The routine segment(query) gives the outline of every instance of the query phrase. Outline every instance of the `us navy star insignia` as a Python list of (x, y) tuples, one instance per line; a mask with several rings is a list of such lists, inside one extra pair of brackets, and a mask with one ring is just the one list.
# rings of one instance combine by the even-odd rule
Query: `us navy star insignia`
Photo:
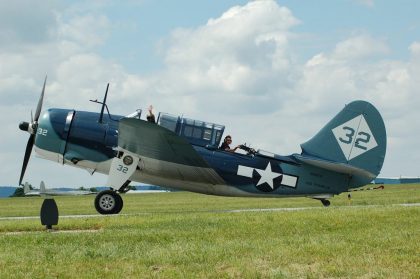
[(273, 172), (271, 167), (271, 163), (269, 162), (265, 170), (255, 169), (260, 175), (261, 176), (256, 186), (263, 185), (261, 184), (266, 183), (274, 190), (273, 180), (278, 177), (283, 175), (280, 173)]
[[(269, 160), (265, 169), (256, 168), (240, 165), (238, 165), (237, 175), (247, 177), (253, 179), (255, 187), (259, 190), (265, 192), (271, 192), (275, 190), (281, 186), (285, 186), (289, 187), (296, 188), (298, 179), (298, 177), (293, 175), (284, 174), (281, 169), (279, 165), (276, 165), (278, 170), (279, 171), (273, 171), (273, 166)], [(278, 164), (275, 162), (272, 164)]]

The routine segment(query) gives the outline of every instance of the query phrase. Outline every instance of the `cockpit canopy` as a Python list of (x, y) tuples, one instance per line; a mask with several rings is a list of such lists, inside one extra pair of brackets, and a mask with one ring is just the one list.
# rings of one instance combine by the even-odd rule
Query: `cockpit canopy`
[[(158, 116), (157, 120), (157, 124), (185, 138), (192, 144), (201, 146), (206, 147), (212, 147), (216, 148), (218, 147), (225, 128), (225, 126), (207, 122), (185, 118), (184, 117), (176, 116), (161, 112)], [(142, 110), (139, 109), (133, 113), (125, 117), (134, 118), (141, 119)]]
[(225, 128), (225, 126), (212, 123), (175, 116), (165, 113), (159, 113), (157, 124), (185, 138), (192, 144), (201, 146), (214, 147), (218, 147)]
[[(225, 126), (212, 123), (182, 117), (160, 112), (157, 119), (157, 124), (187, 139), (189, 143), (200, 146), (214, 148), (218, 148), (225, 128)], [(243, 148), (240, 148), (247, 151), (250, 156), (258, 155), (263, 157), (279, 159), (284, 161), (288, 161), (292, 163), (296, 163), (296, 161), (292, 155), (287, 157), (278, 155), (270, 152), (259, 149), (256, 152), (254, 149), (250, 148), (245, 145), (245, 148), (254, 150), (252, 153)], [(141, 119), (143, 110), (139, 109), (133, 113), (125, 117), (132, 118)]]

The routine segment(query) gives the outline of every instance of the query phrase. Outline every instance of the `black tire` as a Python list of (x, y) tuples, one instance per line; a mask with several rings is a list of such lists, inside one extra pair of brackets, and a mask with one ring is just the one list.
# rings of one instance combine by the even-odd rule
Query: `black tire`
[(117, 192), (116, 194), (117, 200), (118, 200), (116, 209), (114, 214), (116, 214), (120, 213), (123, 207), (123, 200), (121, 196), (121, 194), (120, 196)]
[(330, 201), (328, 200), (322, 199), (321, 201), (324, 207), (326, 207), (330, 206)]
[(123, 206), (122, 199), (115, 191), (109, 190), (104, 190), (106, 191), (102, 191), (96, 196), (95, 201), (95, 207), (98, 213), (105, 215), (112, 214), (116, 214), (120, 212)]

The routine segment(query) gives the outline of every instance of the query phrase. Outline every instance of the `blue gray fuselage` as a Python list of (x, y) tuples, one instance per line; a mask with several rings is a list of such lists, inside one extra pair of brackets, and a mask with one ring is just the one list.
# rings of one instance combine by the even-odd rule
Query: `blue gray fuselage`
[[(142, 162), (132, 179), (139, 182), (216, 195), (241, 196), (304, 196), (333, 195), (370, 182), (364, 178), (352, 176), (319, 168), (299, 161), (293, 156), (268, 156), (260, 154), (250, 155), (229, 152), (197, 145), (192, 145), (196, 152), (204, 159), (206, 166), (197, 168), (168, 161), (164, 162), (151, 158), (142, 158)], [(51, 160), (101, 173), (108, 174), (111, 160), (117, 155), (119, 119), (123, 116), (111, 115), (105, 115), (102, 123), (98, 123), (99, 113), (77, 111), (65, 109), (49, 109), (41, 115), (35, 141), (36, 150), (39, 155)], [(212, 184), (200, 182), (200, 176), (204, 169), (205, 175), (217, 175), (214, 181), (219, 181)], [(166, 172), (172, 165), (179, 169), (173, 173), (173, 168)], [(184, 175), (183, 171), (192, 174), (191, 176)]]

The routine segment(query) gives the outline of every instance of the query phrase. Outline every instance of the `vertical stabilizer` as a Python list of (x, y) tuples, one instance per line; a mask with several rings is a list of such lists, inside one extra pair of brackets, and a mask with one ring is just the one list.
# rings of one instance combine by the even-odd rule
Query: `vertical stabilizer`
[(30, 188), (28, 182), (25, 182), (24, 187), (24, 193), (25, 195), (30, 192)]
[(376, 177), (379, 173), (382, 167), (384, 161), (386, 150), (386, 132), (383, 120), (377, 109), (371, 104), (365, 101), (354, 101), (346, 106), (311, 139), (301, 145), (303, 156), (307, 156), (314, 157), (333, 162), (347, 164), (353, 167), (367, 171)]
[(40, 193), (42, 194), (46, 192), (46, 189), (44, 181), (41, 181), (40, 186)]

